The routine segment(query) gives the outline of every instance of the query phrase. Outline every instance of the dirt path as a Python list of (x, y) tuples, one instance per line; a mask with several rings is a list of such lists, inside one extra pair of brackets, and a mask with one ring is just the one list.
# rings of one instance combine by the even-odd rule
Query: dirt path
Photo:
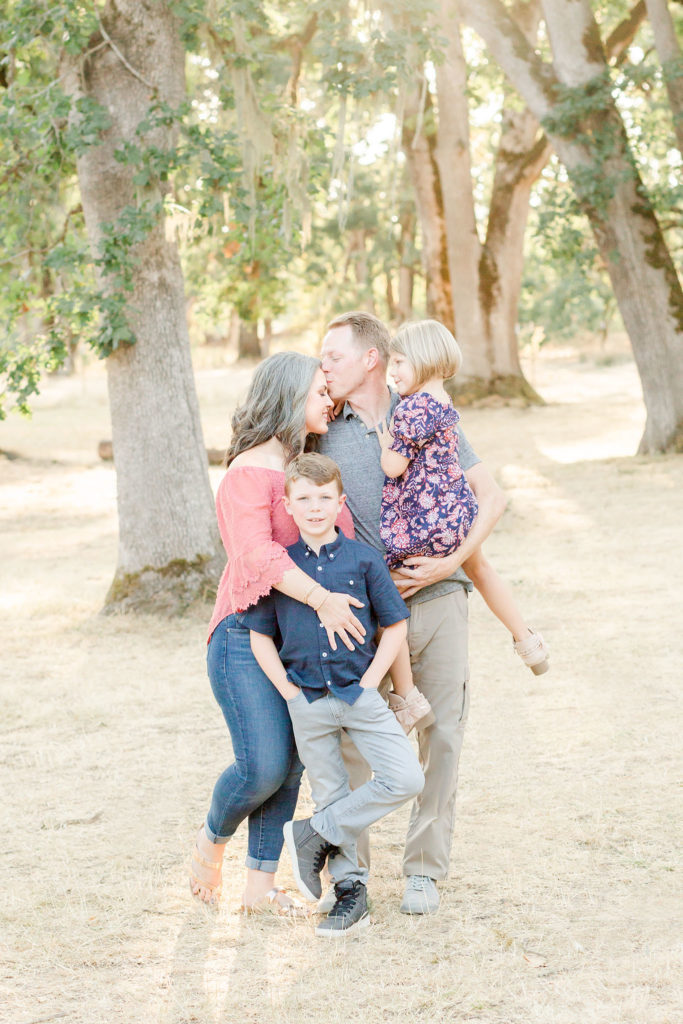
[[(185, 872), (191, 834), (202, 819), (213, 780), (230, 758), (226, 731), (210, 693), (203, 663), (207, 608), (178, 621), (97, 617), (116, 559), (115, 478), (95, 456), (97, 441), (109, 435), (102, 378), (50, 382), (31, 423), (13, 419), (0, 427), (0, 448), (22, 457), (0, 459), (0, 604), (3, 792), (2, 897), (0, 908), (0, 1020), (13, 1024), (59, 1020), (67, 1024), (224, 1024), (378, 1024), (385, 1021), (514, 1024), (680, 1024), (680, 904), (675, 904), (680, 730), (683, 458), (632, 459), (644, 418), (634, 368), (627, 361), (603, 368), (558, 356), (538, 361), (535, 383), (552, 404), (542, 409), (486, 408), (464, 412), (467, 435), (510, 495), (510, 507), (486, 550), (552, 644), (552, 673), (537, 680), (517, 662), (502, 629), (475, 596), (471, 606), (472, 709), (463, 757), (452, 871), (438, 916), (420, 921), (399, 915), (401, 842), (407, 810), (383, 822), (374, 837), (373, 928), (331, 949), (306, 926), (244, 919), (235, 914), (246, 841), (242, 832), (228, 847), (224, 905), (217, 916), (190, 901)], [(223, 445), (229, 410), (248, 375), (216, 369), (198, 374), (208, 446)]]

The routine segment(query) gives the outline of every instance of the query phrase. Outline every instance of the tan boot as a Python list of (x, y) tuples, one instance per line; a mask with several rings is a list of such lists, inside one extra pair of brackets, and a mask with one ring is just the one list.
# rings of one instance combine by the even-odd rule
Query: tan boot
[(427, 727), (435, 722), (435, 717), (430, 705), (426, 698), (415, 686), (406, 699), (402, 698), (393, 691), (389, 691), (388, 698), (389, 707), (394, 713), (400, 725), (407, 735), (414, 728), (422, 729)]

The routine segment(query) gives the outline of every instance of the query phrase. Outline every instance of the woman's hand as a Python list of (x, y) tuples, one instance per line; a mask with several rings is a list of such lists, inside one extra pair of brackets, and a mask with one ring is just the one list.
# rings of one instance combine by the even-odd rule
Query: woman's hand
[(363, 602), (349, 594), (334, 592), (330, 592), (316, 611), (322, 625), (326, 628), (329, 643), (333, 651), (337, 649), (335, 634), (337, 634), (344, 645), (350, 650), (355, 650), (354, 645), (351, 641), (350, 636), (354, 638), (358, 643), (363, 644), (366, 631), (359, 619), (352, 613), (351, 606), (359, 608), (365, 607)]

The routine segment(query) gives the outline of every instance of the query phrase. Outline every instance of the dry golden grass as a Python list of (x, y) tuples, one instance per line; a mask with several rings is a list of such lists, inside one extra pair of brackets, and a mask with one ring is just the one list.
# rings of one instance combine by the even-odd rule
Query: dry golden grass
[[(464, 411), (466, 432), (510, 495), (510, 508), (488, 545), (488, 553), (552, 644), (552, 673), (537, 680), (518, 663), (502, 629), (475, 596), (471, 608), (472, 709), (463, 755), (452, 869), (437, 917), (415, 920), (399, 915), (401, 842), (408, 811), (398, 813), (374, 829), (373, 928), (334, 946), (315, 937), (309, 924), (240, 918), (237, 912), (245, 844), (243, 831), (227, 849), (224, 904), (216, 915), (191, 901), (185, 876), (191, 838), (204, 814), (213, 781), (230, 758), (228, 736), (205, 677), (204, 648), (209, 609), (199, 608), (181, 621), (97, 616), (116, 558), (115, 483), (112, 468), (97, 463), (96, 442), (109, 435), (102, 377), (50, 382), (31, 423), (14, 419), (0, 427), (0, 447), (23, 457), (0, 460), (2, 703), (3, 820), (0, 973), (0, 1021), (9, 1022), (199, 1024), (379, 1024), (387, 1021), (498, 1024), (680, 1024), (680, 902), (677, 906), (676, 795), (680, 726), (683, 459), (633, 457), (643, 417), (634, 368), (625, 360), (605, 369), (557, 355), (536, 365), (536, 385), (554, 403), (543, 409), (484, 408)], [(228, 413), (248, 374), (219, 368), (198, 373), (207, 445), (224, 444)]]

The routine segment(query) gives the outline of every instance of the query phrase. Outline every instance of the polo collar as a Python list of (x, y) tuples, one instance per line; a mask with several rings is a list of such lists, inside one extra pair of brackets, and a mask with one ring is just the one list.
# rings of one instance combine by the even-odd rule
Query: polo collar
[[(342, 411), (343, 418), (347, 420), (352, 417), (358, 418), (349, 401), (347, 400), (344, 404)], [(400, 400), (398, 393), (391, 388), (389, 388), (390, 398), (390, 413), (393, 413)]]

